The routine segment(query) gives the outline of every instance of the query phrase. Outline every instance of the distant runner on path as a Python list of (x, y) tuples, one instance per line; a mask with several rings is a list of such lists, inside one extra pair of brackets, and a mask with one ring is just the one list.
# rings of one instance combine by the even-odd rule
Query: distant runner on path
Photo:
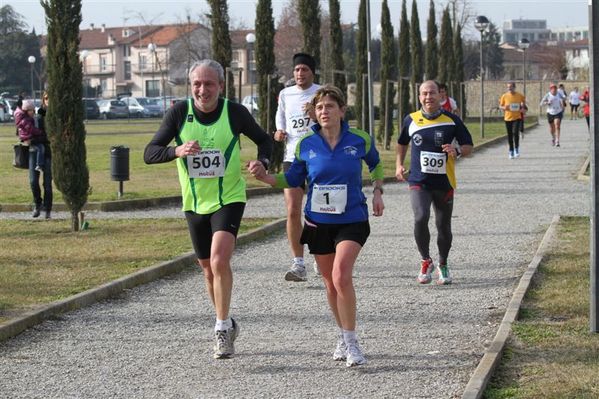
[[(145, 149), (144, 160), (149, 164), (176, 161), (182, 191), (183, 205), (194, 249), (203, 272), (207, 291), (216, 311), (214, 359), (230, 358), (235, 354), (234, 342), (239, 333), (239, 326), (229, 315), (233, 281), (233, 276), (230, 264), (246, 201), (246, 183), (241, 173), (240, 154), (240, 133), (246, 134), (258, 147), (258, 160), (249, 163), (268, 166), (273, 146), (272, 140), (258, 125), (244, 106), (219, 97), (224, 87), (224, 71), (220, 64), (212, 60), (202, 60), (193, 64), (189, 73), (193, 98), (176, 103), (166, 114), (158, 131)], [(168, 146), (174, 140), (177, 146)]]
[(552, 83), (549, 91), (543, 98), (540, 103), (541, 106), (547, 106), (547, 118), (552, 138), (552, 145), (556, 147), (560, 147), (561, 123), (565, 107), (565, 96), (559, 92), (556, 84)]
[(410, 171), (408, 179), (411, 202), (415, 220), (414, 233), (417, 246), (422, 258), (417, 282), (428, 285), (432, 280), (432, 273), (435, 267), (429, 251), (430, 237), (428, 226), (431, 204), (435, 211), (438, 240), (439, 260), (437, 266), (438, 284), (450, 284), (452, 280), (447, 261), (452, 242), (451, 220), (453, 208), (454, 189), (456, 188), (455, 161), (457, 157), (470, 155), (473, 147), (472, 137), (459, 117), (441, 109), (438, 83), (428, 80), (419, 87), (419, 99), (423, 108), (405, 117), (398, 140), (396, 162), (396, 178), (400, 181), (406, 180), (404, 163), (409, 145), (412, 144)]
[(519, 142), (520, 134), (520, 128), (524, 118), (523, 113), (527, 109), (525, 95), (515, 91), (516, 86), (514, 82), (509, 82), (507, 85), (507, 92), (500, 97), (499, 106), (504, 112), (504, 119), (507, 133), (509, 150), (509, 159), (519, 158), (520, 154)]

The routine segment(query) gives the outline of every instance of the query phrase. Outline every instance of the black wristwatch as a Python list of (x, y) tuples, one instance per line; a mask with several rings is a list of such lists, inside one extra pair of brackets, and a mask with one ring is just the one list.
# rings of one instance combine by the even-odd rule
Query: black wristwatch
[(379, 190), (382, 196), (383, 193), (384, 195), (384, 191), (382, 187), (374, 187), (373, 192), (373, 193), (377, 190)]
[(259, 160), (263, 165), (266, 170), (270, 169), (269, 168), (270, 162), (268, 159), (265, 158), (261, 158), (263, 159), (259, 159)]

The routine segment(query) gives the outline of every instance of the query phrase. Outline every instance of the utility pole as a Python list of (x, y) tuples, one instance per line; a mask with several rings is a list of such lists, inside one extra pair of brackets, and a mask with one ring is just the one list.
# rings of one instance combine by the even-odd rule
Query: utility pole
[(599, 199), (597, 194), (597, 190), (599, 186), (599, 167), (597, 163), (597, 156), (599, 153), (599, 137), (597, 129), (599, 121), (597, 102), (595, 100), (595, 96), (599, 87), (599, 75), (597, 65), (594, 57), (599, 55), (599, 30), (594, 25), (595, 21), (599, 23), (599, 7), (596, 1), (589, 0), (589, 31), (590, 67), (590, 105), (591, 109), (590, 126), (592, 145), (590, 174), (591, 173), (592, 196), (591, 225), (590, 262), (590, 331), (595, 333), (599, 332), (599, 300), (597, 295), (597, 291), (599, 287), (599, 260), (598, 256), (599, 242), (599, 231), (597, 225), (599, 218)]

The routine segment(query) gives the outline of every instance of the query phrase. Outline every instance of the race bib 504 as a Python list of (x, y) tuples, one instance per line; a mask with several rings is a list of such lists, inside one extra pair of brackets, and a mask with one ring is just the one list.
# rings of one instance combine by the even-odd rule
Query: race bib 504
[(191, 178), (206, 178), (223, 177), (225, 173), (225, 161), (220, 149), (206, 149), (195, 155), (188, 156), (187, 159), (188, 173)]

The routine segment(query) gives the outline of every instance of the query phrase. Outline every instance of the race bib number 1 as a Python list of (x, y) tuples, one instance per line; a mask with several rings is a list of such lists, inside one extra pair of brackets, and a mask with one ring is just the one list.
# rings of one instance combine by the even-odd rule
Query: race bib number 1
[(339, 214), (344, 213), (347, 202), (347, 185), (343, 184), (339, 184), (335, 185), (314, 185), (313, 187), (311, 201), (311, 212), (333, 214)]
[(446, 174), (446, 154), (442, 153), (422, 151), (420, 154), (420, 158), (421, 170), (423, 173), (438, 174)]
[(208, 150), (203, 150), (198, 154), (190, 156), (187, 156), (187, 161), (188, 171), (190, 178), (208, 178), (223, 177), (225, 173), (225, 161), (220, 149), (206, 149)]
[(509, 105), (510, 111), (516, 112), (514, 111), (520, 111), (520, 104), (518, 103), (510, 103)]

